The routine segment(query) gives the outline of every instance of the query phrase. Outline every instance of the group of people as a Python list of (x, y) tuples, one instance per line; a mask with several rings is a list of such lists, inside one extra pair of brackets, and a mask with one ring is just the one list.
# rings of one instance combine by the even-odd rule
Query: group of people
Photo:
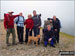
[[(16, 45), (15, 40), (16, 36), (14, 26), (14, 24), (18, 25), (16, 27), (17, 30), (18, 40), (20, 44), (23, 44), (23, 42), (27, 43), (28, 41), (28, 36), (32, 36), (32, 30), (34, 33), (35, 38), (37, 35), (40, 35), (41, 19), (41, 14), (38, 15), (36, 12), (36, 10), (33, 11), (33, 16), (30, 14), (28, 14), (28, 19), (25, 20), (25, 19), (22, 13), (20, 13), (17, 15), (13, 15), (14, 12), (10, 11), (10, 12), (4, 14), (4, 27), (6, 30), (6, 42), (7, 46), (10, 46), (9, 39), (10, 33), (12, 33), (12, 38), (13, 36), (12, 41), (12, 45)], [(44, 38), (43, 36), (44, 40), (44, 45), (47, 46), (47, 43), (50, 42), (50, 45), (53, 47), (55, 47), (54, 44), (57, 40), (57, 44), (58, 42), (59, 44), (59, 34), (61, 26), (60, 24), (60, 20), (57, 18), (55, 17), (57, 16), (53, 16), (53, 19), (48, 18), (47, 24), (46, 21), (43, 28), (43, 30)], [(25, 27), (25, 40), (23, 39), (24, 29), (24, 25)], [(40, 38), (38, 41), (38, 44), (40, 44)], [(54, 40), (55, 38), (56, 40)]]
[(47, 46), (48, 42), (50, 42), (50, 46), (55, 47), (55, 44), (58, 43), (59, 43), (59, 34), (61, 26), (61, 23), (59, 19), (57, 18), (55, 17), (57, 16), (53, 16), (53, 18), (49, 18), (46, 20), (44, 22), (43, 35), (44, 39), (43, 37), (44, 43), (44, 45)]

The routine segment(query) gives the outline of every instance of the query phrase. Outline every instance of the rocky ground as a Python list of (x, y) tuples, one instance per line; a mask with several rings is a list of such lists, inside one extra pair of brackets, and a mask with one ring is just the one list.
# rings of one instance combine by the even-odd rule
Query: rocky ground
[[(36, 47), (33, 43), (30, 45), (29, 46), (24, 43), (25, 44), (18, 44), (14, 46), (10, 45), (12, 46), (7, 47), (5, 41), (6, 43), (6, 37), (5, 39), (6, 34), (5, 36), (6, 32), (4, 28), (3, 24), (4, 23), (0, 21), (0, 56), (58, 56), (59, 55), (59, 51), (74, 51), (74, 37), (63, 33), (60, 33), (60, 43), (55, 46), (57, 47), (54, 48), (49, 46), (49, 45), (46, 47), (44, 47), (42, 43), (38, 46)], [(10, 44), (12, 42), (12, 38), (10, 35)], [(17, 34), (16, 37), (16, 44), (18, 42), (17, 38)], [(41, 39), (42, 37), (42, 32), (41, 34)], [(16, 28), (15, 27), (15, 29), (16, 29)], [(25, 34), (24, 33), (24, 35), (25, 35)]]

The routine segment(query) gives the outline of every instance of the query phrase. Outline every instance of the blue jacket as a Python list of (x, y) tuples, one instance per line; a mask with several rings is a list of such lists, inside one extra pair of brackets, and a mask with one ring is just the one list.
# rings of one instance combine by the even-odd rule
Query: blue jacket
[[(14, 23), (17, 24), (17, 26), (22, 27), (24, 27), (24, 17), (23, 16), (19, 16), (15, 18)], [(18, 23), (16, 23), (16, 22), (17, 22)]]

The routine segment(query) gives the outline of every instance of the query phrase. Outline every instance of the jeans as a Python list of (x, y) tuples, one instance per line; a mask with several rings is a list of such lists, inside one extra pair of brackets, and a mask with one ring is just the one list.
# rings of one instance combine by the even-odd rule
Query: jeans
[[(40, 28), (36, 27), (33, 28), (34, 34), (34, 36), (36, 36), (40, 34)], [(38, 45), (40, 42), (40, 38), (38, 41)]]
[(33, 30), (34, 32), (34, 36), (36, 36), (40, 34), (40, 28), (36, 27), (34, 27)]

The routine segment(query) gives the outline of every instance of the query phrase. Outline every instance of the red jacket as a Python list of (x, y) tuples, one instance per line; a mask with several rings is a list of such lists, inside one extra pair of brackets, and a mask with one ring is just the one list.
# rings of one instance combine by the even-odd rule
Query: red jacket
[(24, 23), (25, 26), (26, 24), (26, 28), (31, 29), (33, 28), (34, 24), (32, 17), (31, 19), (27, 19)]
[(20, 15), (15, 15), (9, 16), (9, 14), (4, 14), (4, 26), (5, 30), (7, 28), (14, 28), (14, 18), (15, 18)]

